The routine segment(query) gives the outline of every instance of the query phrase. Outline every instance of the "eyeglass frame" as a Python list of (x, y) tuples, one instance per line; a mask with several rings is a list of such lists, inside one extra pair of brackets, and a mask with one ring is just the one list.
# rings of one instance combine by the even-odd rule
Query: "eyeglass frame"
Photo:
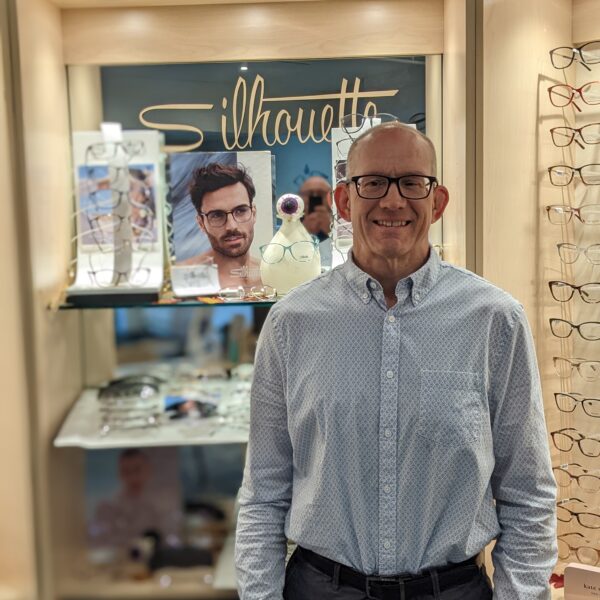
[[(563, 319), (554, 318), (550, 318), (549, 321), (552, 334), (560, 339), (565, 339), (569, 337), (572, 333), (574, 328), (576, 329), (581, 338), (588, 341), (600, 341), (600, 338), (596, 339), (593, 338), (591, 339), (582, 335), (581, 332), (580, 327), (584, 325), (591, 324), (600, 325), (600, 321), (593, 321), (583, 322), (577, 325), (567, 320)], [(568, 335), (564, 336), (559, 336), (554, 333), (552, 326), (552, 322), (562, 322), (566, 323), (570, 325), (571, 329)]]
[[(600, 456), (600, 435), (586, 435), (574, 428), (570, 427), (550, 432), (550, 435), (554, 446), (561, 452), (570, 452), (576, 443), (579, 448), (580, 452), (585, 456), (592, 458), (596, 458)], [(589, 454), (583, 451), (581, 444), (583, 440), (590, 440), (595, 441), (598, 445), (598, 454)], [(559, 434), (568, 438), (571, 442), (570, 448), (566, 450), (562, 450), (555, 442), (554, 436)], [(564, 432), (575, 432), (580, 438), (576, 439), (570, 434)]]
[[(596, 83), (600, 85), (600, 81), (593, 80), (588, 82), (577, 88), (574, 87), (568, 84), (558, 84), (548, 88), (549, 98), (552, 105), (559, 108), (565, 108), (572, 104), (580, 112), (582, 112), (575, 101), (575, 91), (582, 101), (589, 106), (600, 104), (600, 101), (591, 103), (585, 99), (581, 91), (585, 87), (591, 84)], [(552, 89), (565, 87), (571, 89), (571, 95), (569, 101), (563, 105), (556, 105), (552, 98)]]
[[(600, 144), (600, 139), (596, 142), (588, 142), (583, 138), (582, 130), (592, 126), (596, 125), (600, 126), (600, 123), (591, 123), (579, 128), (573, 128), (569, 126), (562, 126), (554, 127), (550, 129), (551, 138), (553, 143), (556, 147), (568, 147), (571, 143), (575, 142), (581, 149), (585, 149), (585, 146), (582, 144), (593, 145)], [(570, 141), (566, 144), (557, 144), (555, 140), (555, 132), (559, 130), (570, 130), (572, 133)], [(577, 133), (581, 139), (583, 144), (578, 141), (576, 135)]]
[[(600, 61), (589, 63), (586, 62), (581, 51), (586, 46), (592, 44), (597, 44), (600, 40), (593, 40), (577, 46), (563, 46), (557, 47), (549, 51), (551, 62), (554, 68), (561, 70), (565, 69), (571, 66), (573, 62), (577, 62), (583, 66), (589, 71), (593, 70), (587, 65), (592, 64), (598, 64)], [(567, 49), (572, 51), (570, 63), (563, 67), (559, 67), (555, 65), (553, 55), (555, 52), (562, 49)], [(579, 58), (575, 57), (579, 54)]]
[[(437, 177), (428, 175), (416, 174), (405, 174), (398, 177), (390, 177), (385, 175), (375, 174), (364, 174), (362, 175), (354, 176), (344, 182), (348, 186), (352, 183), (354, 183), (357, 194), (360, 198), (367, 200), (380, 200), (386, 196), (389, 192), (392, 182), (394, 182), (400, 196), (408, 200), (422, 200), (428, 197), (431, 193), (439, 184)], [(428, 180), (430, 182), (426, 186), (427, 192), (424, 196), (414, 197), (408, 197), (403, 194), (400, 189), (400, 184), (401, 180), (408, 177), (420, 177)], [(361, 194), (359, 182), (358, 180), (365, 177), (378, 177), (387, 180), (387, 186), (385, 191), (381, 196), (375, 197), (366, 197)]]
[[(592, 261), (588, 256), (587, 251), (591, 248), (597, 246), (600, 255), (600, 243), (595, 243), (588, 246), (584, 248), (579, 246), (575, 244), (567, 243), (560, 243), (556, 244), (560, 260), (565, 264), (574, 264), (578, 259), (581, 253), (590, 264), (595, 265), (600, 265), (600, 260), (597, 262)], [(562, 257), (561, 252), (561, 248), (566, 248), (567, 246), (574, 247), (577, 252), (577, 256), (574, 261), (569, 262), (565, 261)]]
[[(254, 206), (251, 202), (250, 204), (241, 204), (235, 207), (230, 211), (226, 211), (221, 209), (217, 209), (206, 212), (198, 211), (198, 216), (206, 218), (207, 223), (212, 227), (217, 228), (221, 228), (226, 225), (230, 214), (235, 223), (246, 223), (250, 221), (254, 213)], [(210, 222), (210, 215), (215, 213), (222, 213), (225, 215), (225, 219), (221, 225), (215, 225)], [(242, 221), (238, 220), (234, 214), (235, 211), (241, 208), (247, 208), (251, 209), (247, 212), (250, 216), (247, 219)]]
[[(578, 373), (581, 378), (587, 381), (595, 381), (600, 378), (600, 368), (599, 370), (598, 378), (593, 379), (589, 379), (585, 377), (581, 374), (580, 366), (585, 363), (591, 363), (596, 364), (600, 367), (600, 361), (591, 360), (587, 359), (580, 359), (576, 358), (572, 359), (564, 357), (559, 357), (555, 356), (553, 359), (553, 364), (556, 372), (561, 379), (565, 379), (571, 377), (574, 368)], [(570, 367), (570, 371), (568, 375), (562, 376), (559, 371), (557, 367), (557, 361), (562, 360), (568, 362)]]
[[(313, 237), (311, 241), (307, 240), (299, 240), (289, 245), (286, 245), (274, 242), (270, 242), (259, 247), (259, 250), (261, 254), (261, 258), (265, 263), (270, 264), (277, 264), (283, 260), (285, 256), (286, 251), (289, 252), (293, 259), (298, 262), (309, 262), (314, 259), (314, 255), (309, 260), (303, 261), (298, 260), (294, 255), (291, 249), (294, 246), (298, 244), (312, 243), (313, 247), (313, 253), (318, 251), (320, 242), (319, 242), (318, 238)], [(279, 246), (284, 248), (282, 256), (278, 261), (272, 262), (268, 262), (264, 259), (264, 255), (265, 249), (269, 246)]]
[[(591, 223), (582, 219), (581, 214), (581, 210), (588, 207), (598, 207), (600, 212), (600, 204), (588, 204), (577, 208), (566, 205), (549, 205), (545, 206), (546, 213), (549, 220), (551, 224), (561, 225), (565, 225), (571, 222), (573, 214), (581, 223), (591, 225), (597, 225), (600, 223)], [(557, 208), (563, 209), (563, 213), (569, 214), (569, 216), (565, 223), (553, 223), (550, 219), (550, 211)], [(558, 187), (564, 187), (563, 185)]]
[(562, 560), (566, 560), (569, 556), (574, 555), (581, 563), (586, 564), (591, 564), (583, 561), (579, 556), (577, 552), (580, 549), (584, 549), (593, 550), (597, 556), (596, 561), (592, 566), (597, 565), (600, 561), (600, 550), (594, 547), (581, 545), (576, 547), (571, 546), (567, 541), (563, 538), (567, 536), (574, 535), (578, 536), (583, 539), (582, 541), (586, 543), (594, 543), (579, 532), (569, 532), (564, 534), (557, 536), (557, 541), (565, 544), (569, 548), (569, 553), (564, 557), (559, 554), (559, 558)]
[[(575, 480), (577, 484), (582, 490), (587, 491), (597, 491), (595, 490), (587, 490), (581, 486), (579, 482), (579, 478), (584, 477), (590, 477), (598, 480), (598, 485), (600, 490), (600, 476), (592, 473), (596, 472), (600, 472), (600, 468), (593, 471), (590, 471), (578, 463), (567, 463), (552, 468), (553, 471), (557, 470), (567, 474), (571, 480)], [(579, 475), (575, 475), (569, 472), (566, 468), (570, 466), (575, 466), (580, 468), (583, 472)], [(555, 475), (555, 480), (560, 487), (567, 487), (571, 484), (561, 485)]]
[[(576, 501), (582, 504), (585, 508), (590, 509), (581, 499), (574, 497), (572, 498), (568, 498), (557, 502), (557, 508), (561, 508), (569, 513), (571, 517), (566, 521), (562, 519), (558, 518), (558, 511), (557, 514), (557, 520), (564, 523), (572, 522), (572, 517), (575, 517), (578, 523), (583, 527), (587, 529), (600, 529), (600, 514), (591, 512), (579, 511), (575, 511), (565, 507), (564, 504), (571, 502)], [(583, 524), (580, 518), (581, 515), (590, 515), (599, 519), (599, 523), (597, 527), (591, 527), (587, 525)]]
[[(584, 397), (580, 394), (572, 392), (571, 393), (565, 392), (555, 392), (554, 395), (556, 404), (559, 411), (566, 413), (574, 412), (578, 404), (580, 404), (585, 414), (592, 418), (600, 418), (600, 414), (590, 414), (586, 409), (586, 403), (596, 403), (600, 404), (600, 398), (590, 398)], [(559, 403), (559, 396), (563, 396), (572, 400), (574, 404), (572, 409), (570, 410), (562, 408)], [(576, 396), (582, 396), (581, 398), (577, 398)]]
[[(555, 165), (548, 167), (548, 171), (550, 179), (551, 184), (557, 187), (564, 187), (569, 185), (573, 180), (576, 171), (578, 173), (581, 180), (584, 185), (592, 186), (593, 185), (600, 185), (600, 183), (588, 183), (584, 178), (581, 172), (587, 167), (594, 166), (600, 167), (600, 163), (589, 163), (578, 167), (574, 167), (570, 165)], [(553, 169), (560, 168), (560, 167), (570, 169), (572, 172), (569, 181), (566, 183), (555, 183), (552, 176), (553, 174)]]
[[(339, 122), (339, 126), (342, 131), (347, 134), (350, 139), (354, 141), (352, 135), (356, 134), (360, 135), (368, 130), (370, 128), (363, 129), (366, 120), (379, 119), (381, 123), (388, 122), (401, 122), (397, 116), (390, 113), (381, 113), (376, 113), (372, 115), (368, 115), (360, 113), (349, 113), (340, 117)], [(361, 117), (361, 126), (345, 126), (344, 123), (346, 119), (352, 117), (354, 122), (356, 122), (356, 118)]]
[[(600, 282), (590, 282), (583, 284), (579, 286), (563, 281), (557, 280), (553, 280), (548, 282), (549, 287), (551, 294), (554, 299), (559, 302), (567, 302), (571, 300), (576, 290), (578, 292), (581, 299), (585, 302), (589, 304), (593, 304), (600, 303), (600, 298), (594, 301), (586, 300), (582, 291), (582, 288), (592, 285), (599, 286), (600, 290)], [(571, 289), (570, 296), (564, 300), (561, 300), (555, 296), (554, 290), (555, 284), (560, 284), (563, 286), (569, 287)]]

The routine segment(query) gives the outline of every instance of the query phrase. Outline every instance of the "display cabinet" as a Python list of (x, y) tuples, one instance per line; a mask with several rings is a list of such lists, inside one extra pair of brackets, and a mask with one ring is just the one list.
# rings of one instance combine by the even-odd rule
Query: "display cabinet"
[[(232, 597), (196, 582), (177, 590), (109, 586), (92, 590), (73, 578), (72, 566), (84, 545), (80, 491), (83, 487), (83, 450), (56, 448), (52, 444), (82, 388), (111, 376), (116, 362), (112, 310), (58, 310), (71, 255), (71, 214), (73, 203), (70, 131), (97, 127), (101, 117), (99, 65), (336, 58), (375, 56), (426, 55), (429, 63), (428, 98), (436, 99), (426, 110), (441, 112), (440, 127), (429, 132), (442, 150), (442, 177), (453, 196), (442, 227), (445, 258), (472, 269), (512, 293), (524, 304), (533, 328), (542, 369), (549, 430), (566, 423), (553, 403), (558, 379), (553, 375), (549, 342), (546, 250), (551, 242), (541, 220), (547, 189), (544, 169), (552, 160), (550, 146), (544, 139), (552, 116), (542, 98), (549, 81), (558, 81), (546, 55), (550, 48), (600, 37), (597, 3), (587, 0), (536, 2), (460, 0), (222, 2), (147, 0), (116, 2), (105, 0), (9, 0), (0, 6), (0, 90), (0, 186), (6, 218), (1, 221), (3, 293), (1, 301), (4, 339), (1, 365), (7, 398), (2, 426), (0, 464), (12, 491), (0, 499), (0, 597), (20, 599), (163, 597)], [(219, 566), (231, 575), (231, 563)]]

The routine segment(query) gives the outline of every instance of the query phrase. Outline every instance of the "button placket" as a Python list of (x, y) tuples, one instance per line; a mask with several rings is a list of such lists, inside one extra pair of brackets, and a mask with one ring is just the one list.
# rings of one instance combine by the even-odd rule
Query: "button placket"
[[(396, 495), (390, 482), (395, 481), (397, 470), (397, 432), (398, 376), (399, 347), (395, 331), (395, 326), (389, 326), (391, 315), (387, 315), (382, 334), (381, 395), (380, 418), (379, 471), (379, 554), (380, 568), (385, 572), (393, 572), (396, 565), (396, 541), (395, 537), (397, 509)], [(390, 322), (395, 322), (395, 316)]]

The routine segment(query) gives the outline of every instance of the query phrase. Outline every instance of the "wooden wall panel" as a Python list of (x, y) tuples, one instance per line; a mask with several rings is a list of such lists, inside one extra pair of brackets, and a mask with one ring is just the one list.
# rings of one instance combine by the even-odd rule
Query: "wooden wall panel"
[(596, 0), (572, 0), (572, 10), (573, 14), (572, 27), (572, 42), (575, 44), (580, 44), (588, 41), (600, 39), (600, 3)]
[(25, 360), (26, 344), (23, 333), (26, 315), (24, 309), (23, 268), (27, 266), (21, 251), (17, 203), (19, 186), (15, 142), (16, 131), (14, 125), (16, 114), (12, 94), (12, 84), (14, 52), (9, 35), (13, 15), (7, 10), (7, 3), (0, 5), (0, 197), (2, 201), (2, 218), (0, 222), (0, 278), (4, 286), (0, 299), (0, 330), (3, 334), (0, 349), (0, 378), (3, 392), (2, 415), (0, 422), (0, 471), (2, 475), (4, 492), (0, 496), (0, 595), (17, 599), (33, 598), (36, 594), (35, 536), (34, 532), (29, 420), (30, 408)]
[(61, 573), (73, 568), (84, 536), (81, 495), (83, 487), (82, 453), (57, 450), (52, 447), (53, 438), (82, 386), (80, 314), (76, 311), (54, 312), (48, 309), (65, 283), (70, 254), (72, 195), (69, 122), (66, 77), (62, 48), (62, 29), (59, 9), (46, 0), (18, 0), (17, 9), (20, 62), (20, 97), (23, 128), (25, 195), (17, 200), (25, 203), (26, 221), (21, 224), (24, 238), (29, 240), (31, 312), (27, 317), (32, 324), (31, 355), (34, 362), (31, 379), (35, 404), (31, 425), (35, 494), (34, 522), (36, 526), (40, 589), (39, 598), (48, 599), (56, 597), (56, 583)]
[(386, 55), (439, 54), (443, 47), (443, 0), (348, 0), (342, 1), (159, 7), (120, 9), (76, 9), (63, 11), (65, 62), (69, 64), (129, 64), (214, 61), (357, 57)]

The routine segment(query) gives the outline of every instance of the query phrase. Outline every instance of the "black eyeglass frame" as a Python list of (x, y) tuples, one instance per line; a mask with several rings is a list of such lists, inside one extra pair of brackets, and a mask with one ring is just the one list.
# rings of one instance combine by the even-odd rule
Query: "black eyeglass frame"
[[(589, 300), (589, 295), (587, 295), (584, 289), (587, 286), (600, 286), (600, 282), (589, 282), (578, 286), (564, 281), (556, 280), (548, 281), (549, 288), (552, 296), (557, 302), (567, 302), (571, 300), (576, 290), (577, 291), (581, 299), (588, 304), (593, 304), (600, 303), (600, 298), (597, 300)], [(557, 297), (555, 290), (556, 287), (565, 287), (570, 289), (569, 297), (563, 300)]]
[[(593, 40), (577, 46), (560, 46), (549, 51), (551, 62), (554, 68), (561, 70), (568, 68), (575, 62), (578, 62), (584, 66), (588, 71), (592, 71), (588, 64), (597, 64), (600, 60), (593, 62), (588, 62), (583, 58), (582, 49), (586, 46), (593, 44), (598, 44), (600, 40)], [(571, 55), (569, 63), (564, 66), (556, 66), (554, 59), (554, 53), (563, 49), (571, 50)]]
[[(210, 226), (220, 228), (226, 225), (229, 216), (231, 213), (233, 220), (237, 223), (246, 223), (251, 220), (253, 212), (253, 204), (242, 204), (235, 207), (230, 211), (225, 211), (221, 209), (216, 209), (211, 211), (205, 212), (200, 211), (198, 214), (202, 217), (206, 218), (207, 221)], [(244, 209), (248, 208), (248, 218), (243, 220), (236, 217), (235, 212), (242, 208)], [(217, 224), (211, 223), (211, 218), (215, 218), (215, 213), (220, 213), (225, 216), (221, 224)]]
[[(368, 200), (379, 200), (383, 198), (388, 194), (391, 184), (395, 183), (400, 196), (408, 200), (421, 200), (427, 198), (431, 193), (439, 184), (438, 180), (435, 176), (431, 176), (419, 174), (407, 174), (397, 177), (391, 177), (379, 174), (364, 174), (362, 175), (354, 176), (345, 181), (346, 185), (354, 184), (359, 197)], [(362, 195), (360, 191), (360, 185), (359, 180), (366, 177), (376, 177), (387, 180), (387, 185), (385, 191), (382, 195), (375, 197), (367, 197)], [(429, 181), (426, 185), (427, 192), (424, 196), (412, 197), (407, 196), (401, 192), (400, 185), (401, 180), (413, 177), (420, 177)]]

